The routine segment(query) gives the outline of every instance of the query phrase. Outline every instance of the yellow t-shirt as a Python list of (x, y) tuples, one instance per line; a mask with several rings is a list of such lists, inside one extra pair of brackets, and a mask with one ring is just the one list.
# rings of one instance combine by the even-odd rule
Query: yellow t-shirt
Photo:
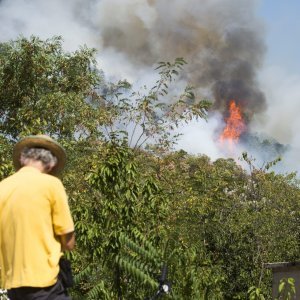
[(0, 257), (1, 279), (1, 287), (7, 289), (25, 286), (38, 287), (45, 287), (50, 286), (56, 283), (59, 270), (58, 262), (61, 256), (61, 245), (56, 236), (68, 233), (74, 231), (74, 226), (69, 207), (65, 190), (60, 180), (53, 176), (39, 172), (38, 170), (32, 167), (23, 167), (13, 175), (0, 182)]

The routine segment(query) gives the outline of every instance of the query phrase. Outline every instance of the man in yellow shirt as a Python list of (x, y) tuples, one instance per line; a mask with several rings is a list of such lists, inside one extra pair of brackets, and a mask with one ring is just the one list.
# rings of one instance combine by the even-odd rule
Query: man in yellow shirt
[(64, 167), (66, 159), (65, 151), (57, 142), (45, 135), (24, 137), (14, 146), (13, 159), (14, 165), (17, 172), (0, 182), (0, 252), (1, 288), (7, 289), (10, 300), (31, 300), (35, 299), (44, 300), (71, 300), (58, 277), (59, 269), (59, 260), (65, 250), (72, 250), (75, 244), (74, 227), (65, 190), (60, 180), (56, 177)]

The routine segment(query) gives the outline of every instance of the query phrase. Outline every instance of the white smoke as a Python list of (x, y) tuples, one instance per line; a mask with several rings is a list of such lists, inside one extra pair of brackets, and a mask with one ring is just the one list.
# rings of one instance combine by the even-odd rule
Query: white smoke
[(287, 145), (289, 149), (283, 155), (279, 170), (283, 172), (288, 171), (300, 171), (300, 168), (298, 162), (300, 159), (300, 141), (299, 137), (300, 119), (299, 117), (300, 113), (299, 99), (300, 101), (300, 76), (289, 72), (281, 66), (276, 66), (272, 65), (263, 69), (260, 75), (260, 79), (262, 86), (263, 86), (267, 101), (267, 110), (256, 118), (253, 121), (251, 125), (253, 131), (266, 133), (269, 136), (274, 138), (281, 143)]
[[(299, 124), (298, 111), (294, 105), (300, 96), (299, 77), (292, 77), (275, 68), (263, 69), (258, 78), (264, 55), (264, 28), (255, 13), (257, 1), (249, 0), (172, 0), (50, 0), (0, 0), (0, 41), (4, 42), (22, 35), (26, 36), (37, 35), (44, 40), (58, 34), (63, 37), (66, 50), (74, 51), (81, 45), (98, 48), (99, 66), (109, 78), (122, 79), (126, 78), (137, 85), (152, 83), (154, 76), (153, 68), (158, 61), (173, 60), (177, 57), (184, 57), (188, 64), (184, 78), (199, 88), (211, 88), (211, 98), (216, 100), (218, 113), (207, 121), (194, 122), (182, 128), (183, 137), (177, 146), (189, 152), (206, 154), (214, 159), (229, 155), (222, 152), (216, 141), (215, 133), (220, 125), (224, 108), (218, 91), (224, 88), (229, 95), (236, 93), (236, 79), (243, 79), (243, 91), (251, 95), (248, 100), (242, 99), (250, 117), (249, 126), (253, 132), (264, 132), (282, 143), (291, 145), (291, 149), (300, 146), (297, 129)], [(299, 159), (299, 151), (291, 151), (288, 158)], [(212, 89), (217, 81), (217, 92)]]
[(43, 39), (51, 38), (53, 35), (62, 36), (65, 41), (65, 45), (66, 49), (72, 51), (77, 50), (79, 45), (87, 44), (91, 46), (96, 46), (93, 36), (90, 30), (87, 26), (82, 25), (83, 18), (78, 18), (77, 15), (78, 6), (84, 5), (84, 1), (68, 0), (61, 1), (59, 0), (44, 1), (34, 0), (2, 0), (0, 3), (0, 39), (2, 42), (14, 39), (21, 35), (28, 37), (32, 35), (36, 35)]

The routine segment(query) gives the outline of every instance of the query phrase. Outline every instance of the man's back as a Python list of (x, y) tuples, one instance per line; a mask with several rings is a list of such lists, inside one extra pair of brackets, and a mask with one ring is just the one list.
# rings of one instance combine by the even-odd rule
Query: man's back
[(31, 167), (24, 167), (16, 173), (0, 183), (0, 258), (2, 285), (7, 289), (25, 286), (42, 287), (46, 287), (55, 284), (59, 270), (58, 264), (61, 253), (61, 245), (59, 240), (54, 236), (65, 234), (74, 230), (74, 227), (68, 206), (66, 193), (60, 180), (53, 176), (42, 173)]

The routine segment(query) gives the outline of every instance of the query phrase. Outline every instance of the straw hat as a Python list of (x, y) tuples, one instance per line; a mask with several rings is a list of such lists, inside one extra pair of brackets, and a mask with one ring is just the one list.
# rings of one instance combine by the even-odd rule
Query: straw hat
[(26, 147), (30, 148), (34, 147), (39, 148), (43, 148), (48, 150), (58, 159), (56, 166), (51, 170), (50, 174), (54, 175), (58, 175), (63, 169), (65, 165), (66, 159), (66, 154), (64, 148), (57, 142), (50, 137), (46, 135), (34, 135), (23, 138), (15, 144), (13, 151), (13, 163), (16, 170), (21, 169), (20, 157), (21, 151)]

